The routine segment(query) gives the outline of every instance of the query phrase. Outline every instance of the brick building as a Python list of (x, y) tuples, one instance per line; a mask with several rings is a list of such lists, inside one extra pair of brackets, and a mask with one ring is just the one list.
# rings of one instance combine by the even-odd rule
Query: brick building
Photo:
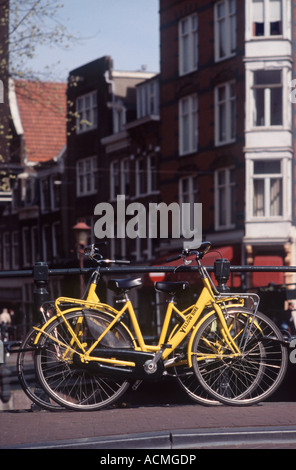
[[(294, 124), (289, 93), (294, 61), (294, 21), (291, 15), (295, 2), (280, 0), (216, 0), (160, 0), (161, 74), (160, 100), (161, 106), (161, 192), (165, 201), (190, 199), (203, 203), (203, 236), (211, 241), (234, 264), (295, 265), (295, 242), (294, 171)], [(262, 285), (272, 282), (292, 281), (292, 277), (279, 274), (257, 275), (248, 278), (248, 285)], [(233, 279), (234, 285), (240, 284), (240, 279)]]

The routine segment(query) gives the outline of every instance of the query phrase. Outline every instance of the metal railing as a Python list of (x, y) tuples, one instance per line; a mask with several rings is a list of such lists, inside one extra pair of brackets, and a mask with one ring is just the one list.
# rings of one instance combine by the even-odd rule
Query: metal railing
[[(90, 275), (96, 268), (70, 268), (52, 269), (44, 262), (37, 262), (31, 270), (24, 270), (0, 271), (0, 279), (5, 278), (26, 278), (31, 277), (34, 282), (34, 308), (35, 320), (38, 321), (38, 313), (42, 304), (48, 300), (48, 294), (47, 287), (50, 276), (85, 275)], [(222, 258), (216, 260), (213, 266), (207, 266), (207, 271), (213, 273), (217, 282), (217, 289), (221, 292), (226, 292), (230, 290), (227, 284), (230, 278), (231, 273), (245, 273), (249, 272), (254, 273), (281, 273), (296, 273), (296, 266), (261, 266), (239, 265), (231, 265), (227, 259)], [(135, 266), (123, 266), (101, 267), (100, 272), (104, 275), (111, 275), (116, 274), (125, 275), (129, 274), (170, 273), (198, 273), (198, 266), (187, 266), (171, 266)]]

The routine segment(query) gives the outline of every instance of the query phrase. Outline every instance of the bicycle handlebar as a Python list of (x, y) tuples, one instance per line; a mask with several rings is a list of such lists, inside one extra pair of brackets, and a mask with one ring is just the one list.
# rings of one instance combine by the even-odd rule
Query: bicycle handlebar
[(211, 249), (211, 243), (207, 241), (206, 241), (202, 243), (198, 249), (191, 249), (187, 248), (182, 250), (182, 254), (170, 257), (166, 259), (166, 262), (170, 262), (183, 258), (185, 261), (185, 257), (195, 255), (197, 260), (198, 259), (202, 259), (205, 254)]
[[(104, 259), (100, 252), (99, 253), (99, 248), (93, 244), (85, 247), (84, 251), (84, 255), (95, 261), (96, 261), (97, 264), (130, 264), (130, 260), (118, 260)], [(104, 242), (99, 244), (99, 246), (103, 245), (107, 245)], [(100, 257), (99, 258), (99, 259), (96, 258)]]

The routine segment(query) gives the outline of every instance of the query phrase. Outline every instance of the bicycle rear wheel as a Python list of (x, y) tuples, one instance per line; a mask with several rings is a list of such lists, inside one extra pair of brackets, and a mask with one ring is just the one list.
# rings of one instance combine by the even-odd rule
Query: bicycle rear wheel
[(286, 347), (282, 342), (283, 338), (278, 328), (268, 317), (258, 311), (254, 320), (251, 311), (244, 309), (235, 309), (227, 314), (226, 320), (231, 329), (232, 336), (241, 351), (241, 357), (234, 357), (224, 339), (215, 314), (208, 318), (201, 326), (194, 339), (192, 348), (193, 354), (192, 362), (195, 373), (201, 384), (210, 395), (224, 404), (242, 406), (254, 404), (266, 399), (279, 387), (285, 375), (288, 362), (288, 355)]
[(31, 330), (24, 339), (20, 348), (21, 350), (18, 354), (16, 363), (18, 379), (24, 392), (27, 396), (35, 405), (48, 411), (61, 411), (61, 406), (54, 401), (44, 391), (40, 384), (35, 371), (34, 360), (35, 351), (34, 348), (34, 342), (37, 333), (36, 330)]
[(183, 364), (174, 366), (175, 374), (178, 382), (181, 387), (192, 400), (200, 404), (205, 405), (218, 405), (221, 403), (213, 398), (204, 388), (199, 382), (193, 369), (188, 366), (187, 359), (185, 364)]
[[(40, 383), (44, 389), (56, 402), (65, 407), (73, 410), (88, 411), (94, 411), (113, 404), (129, 388), (129, 381), (100, 376), (93, 371), (84, 368), (74, 359), (80, 352), (77, 345), (74, 341), (63, 318), (59, 317), (48, 326), (44, 334), (42, 334), (38, 344), (40, 348), (36, 354), (36, 369)], [(91, 310), (78, 311), (64, 314), (67, 321), (82, 343), (86, 348), (90, 347), (111, 322), (110, 316), (102, 312)], [(119, 324), (106, 335), (101, 343), (100, 347), (132, 348), (132, 340), (123, 325)], [(77, 351), (76, 355), (73, 350)]]

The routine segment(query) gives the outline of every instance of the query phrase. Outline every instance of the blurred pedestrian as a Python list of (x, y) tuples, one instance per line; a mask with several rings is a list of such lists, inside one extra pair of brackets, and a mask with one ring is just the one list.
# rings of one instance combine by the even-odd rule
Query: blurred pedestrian
[(7, 308), (3, 308), (3, 309), (0, 315), (0, 323), (4, 323), (5, 325), (10, 326), (11, 324), (11, 317), (9, 312)]

